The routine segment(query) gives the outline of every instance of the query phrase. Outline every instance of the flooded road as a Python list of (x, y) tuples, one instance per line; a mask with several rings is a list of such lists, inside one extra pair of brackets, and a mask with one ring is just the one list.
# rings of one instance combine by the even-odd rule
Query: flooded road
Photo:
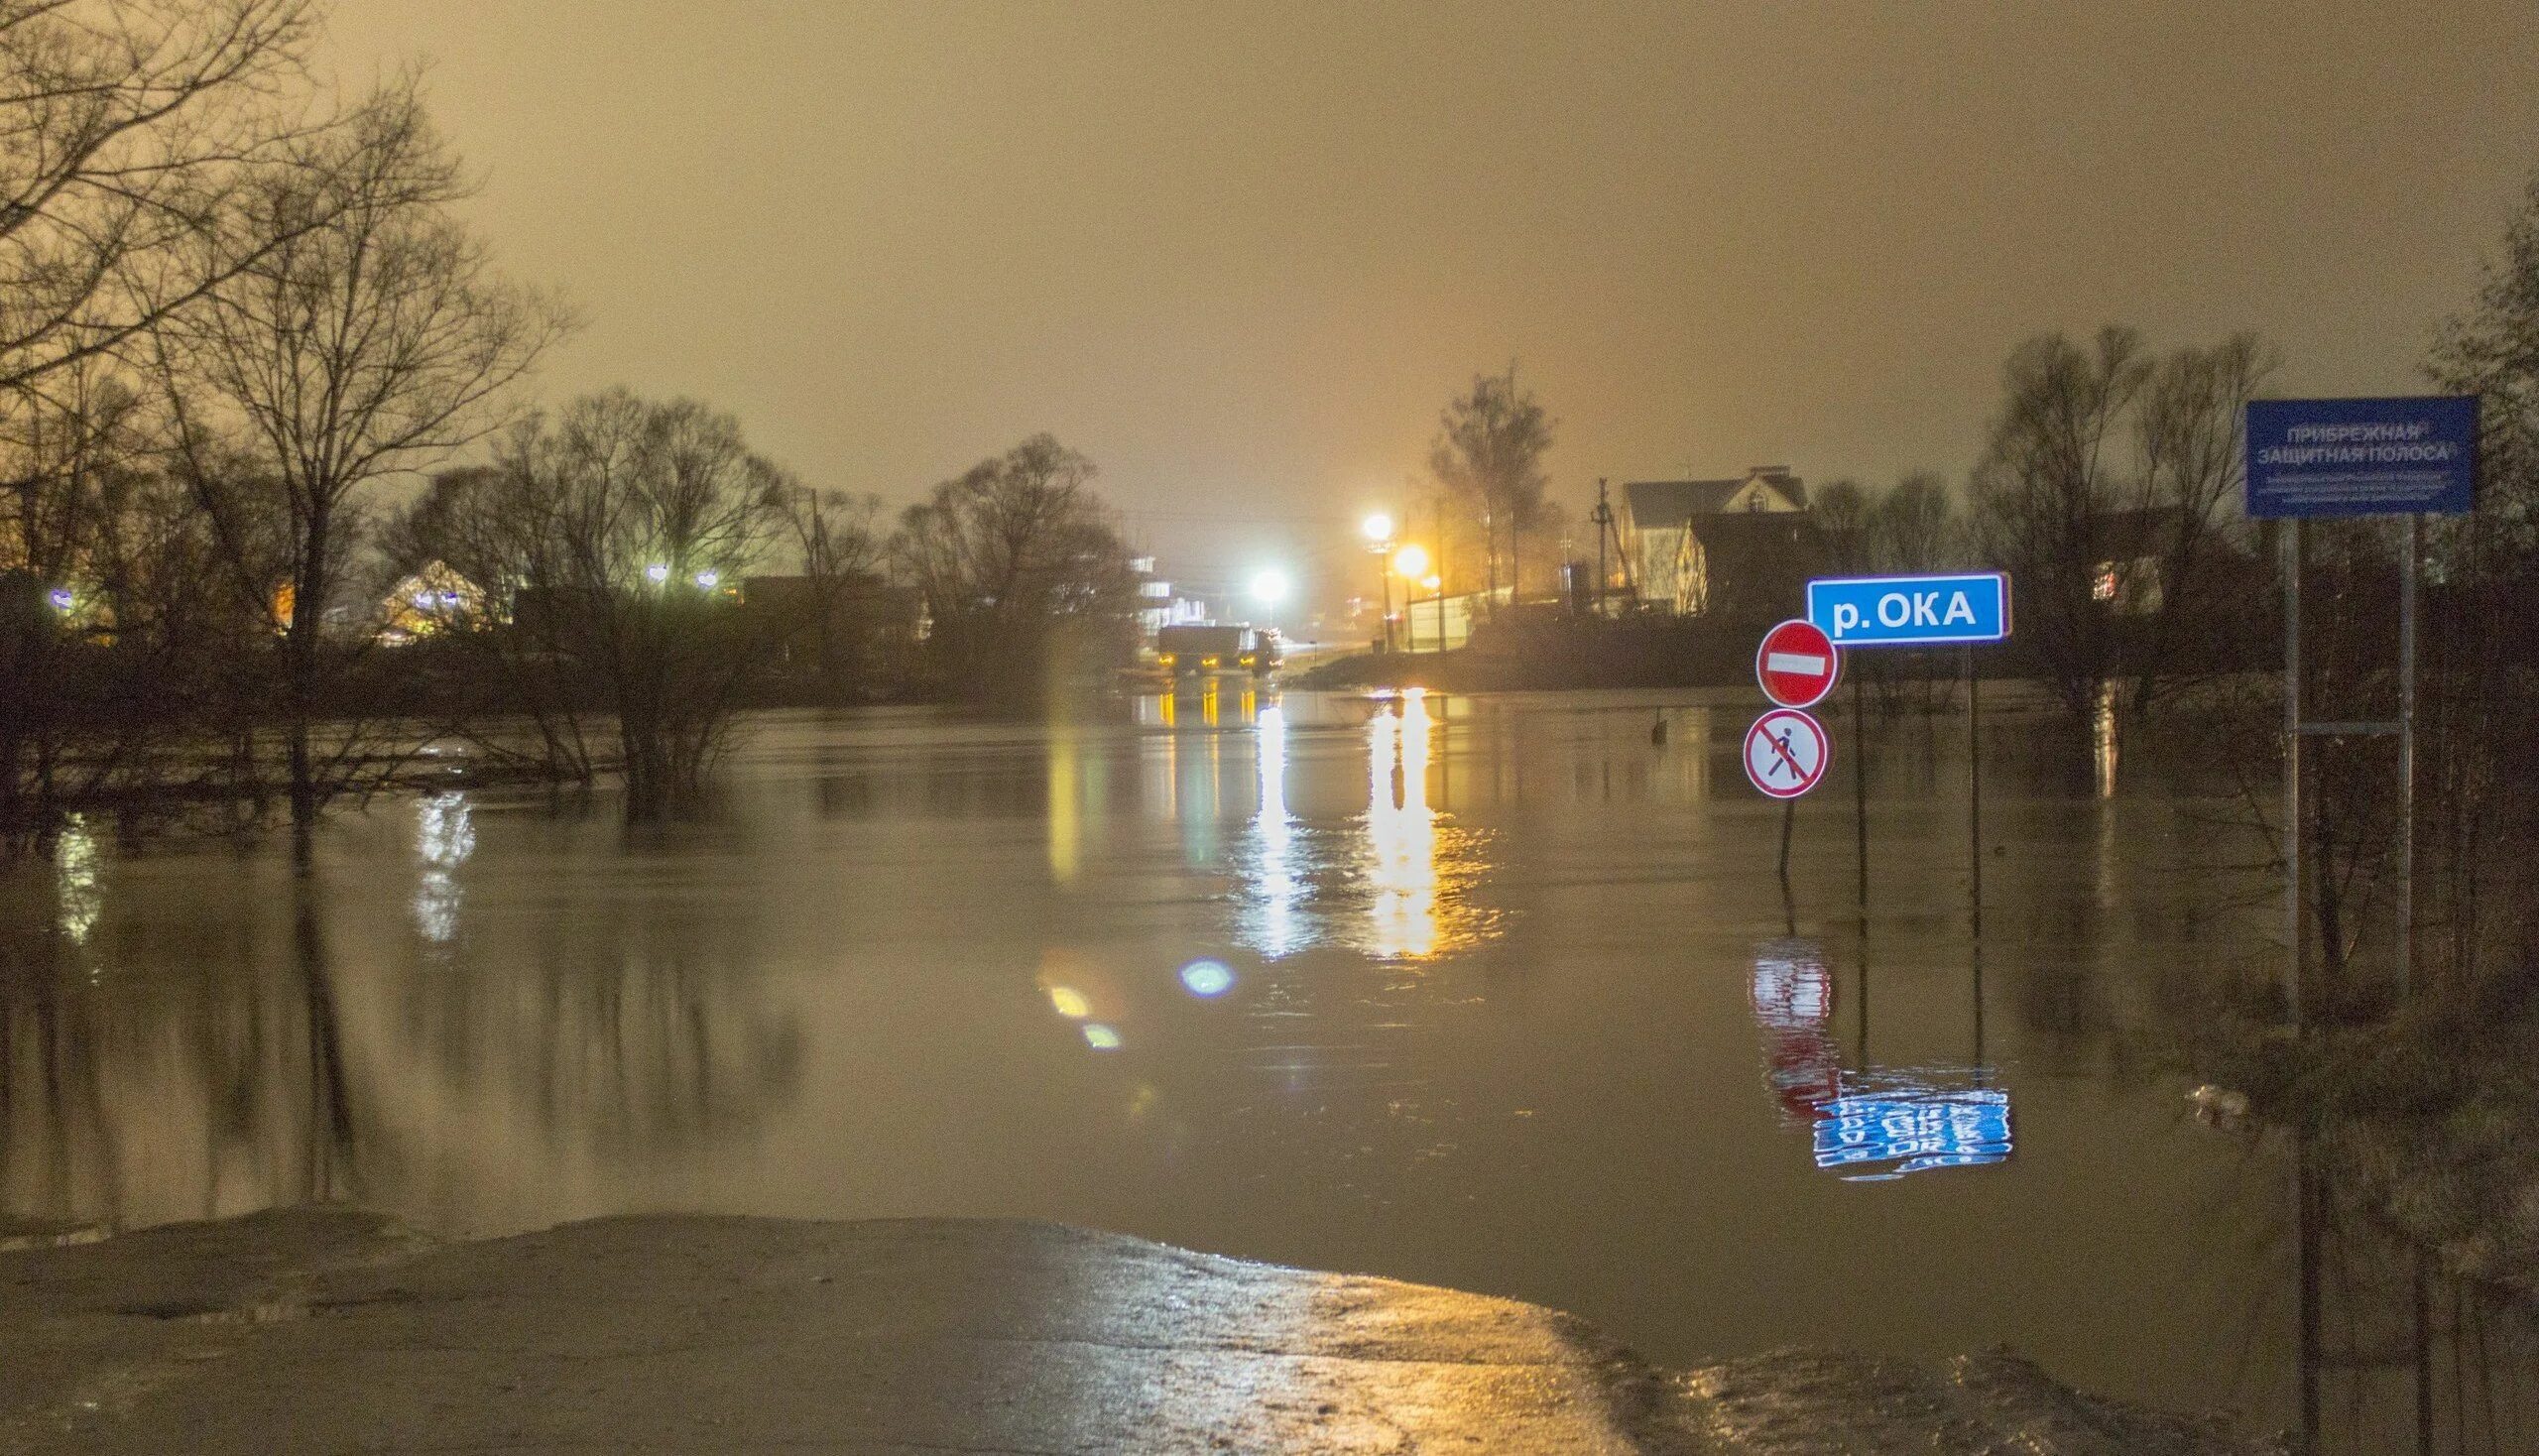
[(281, 843), (164, 841), (131, 852), (93, 825), (8, 873), (0, 1024), (0, 1212), (145, 1225), (324, 1196), (357, 1199), (445, 1234), (503, 1233), (610, 1211), (678, 1209), (839, 1218), (955, 1214), (1051, 1218), (1233, 1255), (1448, 1284), (1570, 1309), (1667, 1365), (1802, 1342), (1928, 1357), (2010, 1344), (2086, 1390), (2289, 1423), (2296, 1306), (2289, 1175), (2281, 1160), (2192, 1119), (2161, 1027), (2180, 983), (2274, 955), (2257, 846), (2235, 838), (2233, 804), (2191, 765), (2104, 780), (2084, 737), (2013, 711), (1987, 724), (1982, 936), (1971, 924), (1963, 723), (1905, 720), (1886, 728), (1868, 784), (1868, 911), (1861, 912), (1847, 716), (1836, 716), (1833, 782), (1795, 809), (1787, 894), (1777, 870), (1782, 810), (1746, 787), (1738, 755), (1753, 696), (1257, 697), (1230, 689), (1207, 698), (1142, 700), (1129, 722), (984, 726), (918, 710), (754, 718), (702, 821), (629, 830), (612, 799), (457, 789), (339, 816), (302, 880)]

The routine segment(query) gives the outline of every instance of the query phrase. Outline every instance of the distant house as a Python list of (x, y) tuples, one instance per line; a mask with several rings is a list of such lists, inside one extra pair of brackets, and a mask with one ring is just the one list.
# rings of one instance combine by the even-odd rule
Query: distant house
[(858, 571), (831, 580), (796, 574), (747, 576), (738, 591), (739, 605), (755, 636), (775, 645), (781, 671), (837, 682), (864, 677), (925, 638), (929, 625), (922, 595), (912, 588), (891, 583), (876, 574)]
[(1813, 553), (1814, 534), (1804, 483), (1783, 465), (1760, 465), (1736, 478), (1632, 482), (1623, 488), (1623, 532), (1639, 600), (1674, 614), (1692, 616), (1724, 611), (1746, 599), (1763, 599), (1796, 584), (1782, 579), (1795, 569), (1801, 582)]
[[(458, 626), (482, 621), (486, 603), (484, 590), (437, 558), (401, 580), (381, 604), (380, 643), (400, 646)], [(288, 624), (292, 608), (278, 596), (276, 610), (277, 619)]]
[(2091, 598), (2120, 616), (2145, 616), (2159, 613), (2165, 601), (2169, 584), (2165, 579), (2167, 549), (2178, 533), (2179, 512), (2173, 505), (2110, 512), (2091, 519), (2093, 541), (2102, 558), (2093, 565)]

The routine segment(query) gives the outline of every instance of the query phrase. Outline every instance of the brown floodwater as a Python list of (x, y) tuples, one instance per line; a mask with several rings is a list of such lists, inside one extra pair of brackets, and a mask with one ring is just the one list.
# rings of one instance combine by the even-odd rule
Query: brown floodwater
[[(2290, 1422), (2297, 1282), (2289, 1172), (2276, 1153), (2194, 1120), (2164, 1019), (2180, 986), (2276, 957), (2262, 859), (2219, 772), (2193, 762), (2100, 773), (2089, 736), (2017, 707), (1987, 722), (1981, 936), (1971, 913), (1963, 719), (1902, 719), (1881, 731), (1867, 790), (1866, 913), (1853, 798), (1857, 736), (1837, 712), (1832, 779), (1791, 814), (1787, 890), (1777, 870), (1783, 810), (1746, 786), (1740, 752), (1753, 694), (1343, 697), (1228, 688), (1072, 725), (984, 724), (914, 709), (750, 718), (712, 803), (692, 822), (630, 828), (612, 796), (455, 789), (337, 814), (300, 877), (282, 839), (123, 842), (94, 822), (0, 875), (0, 1213), (149, 1225), (320, 1196), (358, 1199), (444, 1234), (499, 1234), (611, 1211), (676, 1209), (836, 1218), (942, 1215), (1053, 1218), (1234, 1255), (1449, 1284), (1571, 1309), (1666, 1364), (1807, 1342), (1932, 1357), (2006, 1343), (2085, 1389)], [(2369, 1450), (2403, 1372), (2355, 1375), (2348, 1446)]]

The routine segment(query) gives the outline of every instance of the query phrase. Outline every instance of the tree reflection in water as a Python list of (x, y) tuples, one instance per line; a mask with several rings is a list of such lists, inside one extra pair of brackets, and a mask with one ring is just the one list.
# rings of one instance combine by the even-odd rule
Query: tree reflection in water
[[(160, 905), (116, 915), (114, 866), (100, 874), (93, 845), (74, 852), (49, 914), (11, 914), (0, 934), (0, 1206), (16, 1214), (126, 1226), (238, 1213), (307, 1199), (369, 1200), (470, 1224), (503, 1179), (589, 1177), (591, 1168), (641, 1169), (751, 1127), (793, 1096), (802, 1056), (798, 1027), (760, 1008), (747, 933), (660, 895), (534, 920), (528, 946), (470, 944), (465, 878), (476, 835), (465, 795), (441, 794), (418, 801), (411, 919), (416, 955), (345, 968), (333, 948), (338, 916), (361, 913), (363, 880), (318, 861), (300, 874), (270, 858), (239, 856), (227, 866), (227, 912), (191, 925), (188, 964), (171, 974)], [(150, 974), (116, 975), (125, 954)]]

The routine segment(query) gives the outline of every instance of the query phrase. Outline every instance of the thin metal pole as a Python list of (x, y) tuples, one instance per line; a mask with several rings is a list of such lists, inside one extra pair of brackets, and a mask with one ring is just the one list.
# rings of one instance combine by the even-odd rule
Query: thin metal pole
[(2406, 519), (2401, 573), (2401, 597), (2399, 617), (2399, 753), (2400, 843), (2398, 848), (2399, 888), (2397, 914), (2397, 993), (2402, 1000), (2411, 995), (2415, 958), (2415, 912), (2416, 780), (2415, 747), (2418, 564), (2421, 548), (2421, 515), (2411, 514)]
[(2301, 1440), (2300, 1451), (2319, 1451), (2322, 1409), (2321, 1376), (2324, 1318), (2322, 1291), (2325, 1206), (2310, 1137), (2305, 1133), (2297, 1138), (2295, 1159), (2298, 1334), (2297, 1373)]
[(1390, 581), (1392, 573), (1390, 551), (1380, 546), (1377, 550), (1380, 581), (1380, 608), (1385, 650), (1388, 654), (1394, 650), (1394, 632), (1390, 609)]
[(1778, 876), (1786, 899), (1789, 886), (1789, 863), (1795, 802), (1795, 798), (1783, 800), (1784, 809), (1780, 830), (1778, 864)]
[(2303, 831), (2301, 726), (2301, 581), (2303, 565), (2303, 520), (2295, 516), (2289, 523), (2283, 537), (2282, 565), (2285, 587), (2285, 662), (2283, 677), (2284, 715), (2285, 802), (2283, 818), (2284, 852), (2286, 870), (2287, 1007), (2297, 1034), (2302, 1023), (2303, 934), (2301, 849)]
[(2425, 1253), (2420, 1247), (2413, 1251), (2411, 1281), (2412, 1357), (2415, 1407), (2416, 1449), (2420, 1456), (2434, 1456), (2435, 1411), (2432, 1379), (2431, 1313)]
[(1611, 519), (1605, 478), (1600, 477), (1598, 483), (1599, 492), (1595, 518), (1599, 531), (1597, 575), (1593, 599), (1595, 616), (1601, 621), (1605, 616), (1607, 572), (1607, 526)]
[(1855, 675), (1853, 679), (1854, 740), (1853, 756), (1856, 805), (1857, 883), (1858, 905), (1866, 922), (1869, 881), (1868, 858), (1868, 827), (1866, 805), (1866, 767), (1867, 761), (1864, 708), (1863, 677)]
[(1969, 802), (1971, 928), (1980, 936), (1983, 910), (1981, 813), (1980, 695), (1980, 676), (1977, 670), (1973, 649), (1962, 649), (1968, 687), (1970, 791)]

